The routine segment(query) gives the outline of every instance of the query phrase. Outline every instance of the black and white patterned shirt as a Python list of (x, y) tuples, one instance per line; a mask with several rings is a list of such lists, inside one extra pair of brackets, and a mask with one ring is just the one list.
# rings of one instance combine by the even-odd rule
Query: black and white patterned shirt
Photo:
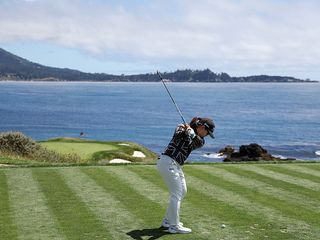
[(187, 130), (183, 125), (178, 125), (170, 142), (165, 150), (163, 154), (168, 156), (175, 160), (175, 161), (181, 165), (183, 165), (187, 158), (189, 156), (192, 151), (203, 146), (205, 142), (203, 138), (199, 136), (194, 133), (193, 129), (191, 129)]

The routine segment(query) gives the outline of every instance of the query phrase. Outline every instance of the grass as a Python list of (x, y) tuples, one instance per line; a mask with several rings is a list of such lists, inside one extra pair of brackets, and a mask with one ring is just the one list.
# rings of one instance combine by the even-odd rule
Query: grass
[[(82, 165), (103, 165), (108, 164), (110, 160), (117, 158), (128, 160), (134, 163), (154, 163), (157, 158), (157, 154), (143, 146), (133, 142), (98, 141), (74, 138), (57, 138), (39, 142), (42, 146), (51, 151), (53, 151), (62, 155), (63, 156), (78, 156), (67, 161), (55, 161), (36, 159), (32, 159), (12, 154), (8, 155), (0, 153), (0, 164), (22, 165), (27, 166), (59, 166)], [(142, 152), (146, 156), (143, 158), (137, 157), (133, 157), (134, 150)], [(52, 154), (48, 150), (48, 154)]]
[(86, 204), (79, 199), (79, 198), (67, 184), (59, 173), (59, 170), (55, 170), (41, 169), (42, 170), (32, 172), (33, 177), (39, 184), (40, 191), (42, 191), (49, 207), (58, 223), (57, 230), (68, 239), (79, 239), (78, 235), (83, 239), (108, 239), (107, 228), (89, 208)]
[[(167, 205), (168, 193), (163, 181), (153, 165), (138, 165), (62, 167), (6, 168), (0, 168), (0, 239), (169, 239), (291, 239), (320, 239), (320, 191), (318, 186), (320, 175), (320, 163), (289, 163), (285, 164), (192, 164), (184, 166), (188, 189), (188, 193), (182, 205), (181, 218), (185, 225), (194, 229), (191, 235), (171, 235), (159, 228)], [(220, 228), (221, 224), (225, 224), (227, 228)]]
[(55, 150), (63, 154), (74, 153), (79, 155), (83, 158), (86, 159), (90, 159), (93, 155), (95, 152), (106, 151), (118, 150), (119, 148), (116, 146), (108, 144), (103, 143), (77, 142), (64, 142), (61, 141), (57, 142), (43, 142), (42, 145), (48, 149), (53, 150)]
[(0, 235), (2, 239), (15, 239), (17, 238), (16, 227), (14, 223), (13, 214), (12, 210), (10, 206), (9, 196), (8, 189), (7, 180), (4, 172), (0, 170)]
[[(119, 158), (132, 161), (133, 162), (150, 162), (154, 161), (157, 157), (157, 155), (148, 149), (136, 143), (130, 142), (99, 141), (82, 139), (74, 138), (59, 138), (46, 141), (39, 142), (44, 146), (49, 149), (64, 154), (76, 154), (80, 156), (83, 162), (88, 163), (97, 163), (101, 162), (105, 163), (114, 158)], [(139, 151), (145, 154), (146, 158), (138, 158), (132, 156), (135, 151)]]

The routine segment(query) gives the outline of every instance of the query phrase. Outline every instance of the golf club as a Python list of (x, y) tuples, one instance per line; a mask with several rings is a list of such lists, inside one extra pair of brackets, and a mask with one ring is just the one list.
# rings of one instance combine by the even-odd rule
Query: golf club
[(167, 91), (170, 97), (176, 108), (176, 109), (178, 112), (184, 124), (186, 124), (186, 122), (178, 106), (172, 96), (168, 88), (167, 87), (163, 78), (159, 71), (157, 71), (157, 74), (163, 84)]

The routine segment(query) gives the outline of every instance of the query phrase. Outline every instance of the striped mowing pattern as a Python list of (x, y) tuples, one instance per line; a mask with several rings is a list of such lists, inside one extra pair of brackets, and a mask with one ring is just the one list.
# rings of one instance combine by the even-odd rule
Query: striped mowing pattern
[[(282, 226), (282, 231), (286, 233), (281, 239), (285, 239), (285, 237), (289, 237), (286, 239), (292, 239), (296, 234), (303, 238), (308, 232), (312, 231), (312, 227), (307, 223), (300, 221), (298, 217), (294, 219), (284, 216), (281, 212), (263, 204), (257, 203), (253, 200), (236, 192), (232, 184), (230, 185), (225, 183), (221, 184), (217, 184), (212, 182), (208, 176), (205, 176), (207, 178), (199, 179), (192, 176), (188, 178), (191, 186), (198, 189), (203, 192), (206, 197), (213, 202), (218, 201), (230, 205), (229, 209), (235, 212), (238, 211), (240, 215), (239, 222), (243, 218), (247, 218), (247, 222), (254, 218), (254, 222), (250, 223), (252, 227), (256, 222), (260, 228), (261, 225), (263, 229), (267, 229), (268, 233), (272, 233), (276, 234), (275, 230), (276, 231), (280, 231), (268, 225), (276, 223)], [(204, 177), (203, 172), (196, 175), (200, 178), (200, 174)], [(258, 232), (257, 232), (256, 234), (262, 234)], [(261, 216), (264, 219), (260, 219)]]
[(291, 170), (307, 174), (320, 178), (320, 173), (319, 171), (304, 167), (305, 166), (300, 166), (296, 165), (298, 166), (292, 165), (293, 166), (289, 165), (283, 165), (285, 166), (281, 166), (290, 170)]
[(89, 208), (94, 212), (107, 228), (107, 230), (110, 234), (113, 239), (131, 239), (128, 235), (126, 238), (126, 233), (130, 231), (133, 228), (139, 228), (139, 226), (143, 226), (142, 222), (123, 207), (121, 201), (118, 200), (112, 195), (105, 191), (104, 191), (102, 187), (97, 185), (92, 179), (85, 174), (78, 168), (67, 168), (60, 171), (60, 172), (70, 188), (74, 191)]
[(223, 168), (203, 166), (199, 165), (193, 167), (223, 179), (225, 181), (229, 181), (236, 184), (239, 184), (253, 190), (254, 191), (263, 194), (267, 194), (268, 196), (272, 196), (284, 202), (287, 202), (293, 204), (299, 203), (298, 207), (302, 207), (306, 208), (306, 210), (310, 209), (313, 211), (320, 213), (320, 206), (319, 201), (312, 199), (308, 199), (305, 195), (297, 193), (292, 193), (289, 191), (280, 188), (249, 177), (249, 176), (243, 174), (243, 171), (232, 168)]
[[(247, 166), (239, 165), (239, 167), (243, 169), (243, 168), (257, 172), (260, 174), (274, 178), (280, 180), (290, 183), (291, 183), (319, 192), (320, 190), (320, 186), (317, 182), (311, 181), (310, 180), (299, 177), (292, 176), (285, 174), (281, 173), (275, 168), (276, 170), (273, 170), (268, 166), (263, 165), (259, 166), (252, 166), (254, 165)], [(272, 166), (273, 168), (274, 169), (274, 166)]]
[(267, 169), (292, 176), (294, 177), (298, 177), (298, 178), (302, 177), (305, 179), (318, 183), (320, 183), (320, 174), (315, 171), (310, 170), (312, 169), (306, 169), (301, 167), (295, 166), (291, 166), (287, 165), (283, 166), (279, 165), (281, 166), (267, 166)]
[[(159, 239), (287, 239), (320, 239), (320, 164), (283, 164), (279, 165), (257, 164), (241, 164), (237, 165), (219, 164), (217, 165), (188, 165), (184, 166), (188, 189), (188, 193), (182, 205), (181, 218), (185, 225), (192, 228), (194, 232), (190, 235), (169, 235), (159, 227), (166, 208), (169, 195), (163, 181), (153, 165), (114, 166), (100, 167), (36, 168), (0, 169), (0, 239)], [(225, 224), (227, 228), (221, 229), (220, 224)]]
[[(32, 177), (31, 169), (18, 169), (15, 171), (8, 171), (6, 175), (7, 175), (9, 191), (12, 207), (14, 211), (14, 218), (16, 222), (19, 239), (27, 240), (28, 239), (64, 239), (58, 230), (54, 218), (51, 217), (50, 211), (45, 201), (44, 194), (40, 190), (37, 182)], [(29, 220), (33, 218), (33, 222)], [(42, 231), (43, 228), (47, 231)]]
[[(229, 227), (221, 231), (220, 227), (223, 223), (231, 227), (231, 224), (229, 216), (233, 215), (233, 213), (229, 211), (222, 211), (221, 208), (222, 205), (217, 202), (211, 202), (210, 200), (206, 199), (202, 192), (197, 192), (197, 190), (191, 187), (188, 181), (189, 179), (187, 175), (188, 194), (182, 204), (182, 209), (181, 213), (182, 217), (182, 221), (188, 226), (192, 227), (193, 230), (200, 233), (207, 239), (249, 239), (247, 235), (244, 231), (241, 232)], [(133, 168), (130, 170), (137, 172), (141, 176), (152, 182), (160, 187), (163, 191), (167, 191), (167, 188), (164, 183), (159, 174), (155, 173), (155, 168), (152, 166), (145, 166), (148, 170), (147, 172), (141, 168)], [(195, 220), (193, 219), (201, 219), (201, 221)], [(159, 177), (155, 178), (155, 176), (159, 176)], [(186, 216), (192, 216), (190, 217), (184, 217)]]

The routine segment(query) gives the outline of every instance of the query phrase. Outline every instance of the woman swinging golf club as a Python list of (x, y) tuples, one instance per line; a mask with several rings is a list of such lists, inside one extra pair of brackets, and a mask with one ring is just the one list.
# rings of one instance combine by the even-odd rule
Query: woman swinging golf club
[(192, 151), (203, 146), (205, 142), (203, 138), (209, 135), (214, 138), (213, 132), (215, 127), (212, 119), (208, 118), (204, 118), (194, 117), (189, 124), (186, 123), (181, 113), (181, 112), (165, 84), (160, 73), (158, 71), (158, 75), (165, 87), (175, 106), (183, 121), (183, 124), (178, 125), (170, 142), (158, 161), (157, 166), (158, 170), (164, 179), (170, 193), (169, 204), (164, 218), (162, 222), (162, 226), (168, 228), (169, 233), (191, 233), (192, 229), (184, 227), (180, 221), (180, 217), (179, 215), (181, 202), (187, 192), (187, 188), (182, 166)]
[(169, 204), (164, 218), (162, 222), (162, 226), (168, 228), (169, 233), (190, 233), (192, 230), (183, 226), (183, 225), (180, 221), (179, 215), (181, 202), (187, 192), (187, 188), (182, 166), (191, 152), (192, 151), (203, 146), (204, 144), (204, 137), (209, 135), (213, 138), (214, 124), (211, 118), (200, 118), (196, 117), (188, 124), (182, 124), (177, 126), (172, 139), (158, 161), (157, 166), (158, 170), (164, 179), (170, 193)]

